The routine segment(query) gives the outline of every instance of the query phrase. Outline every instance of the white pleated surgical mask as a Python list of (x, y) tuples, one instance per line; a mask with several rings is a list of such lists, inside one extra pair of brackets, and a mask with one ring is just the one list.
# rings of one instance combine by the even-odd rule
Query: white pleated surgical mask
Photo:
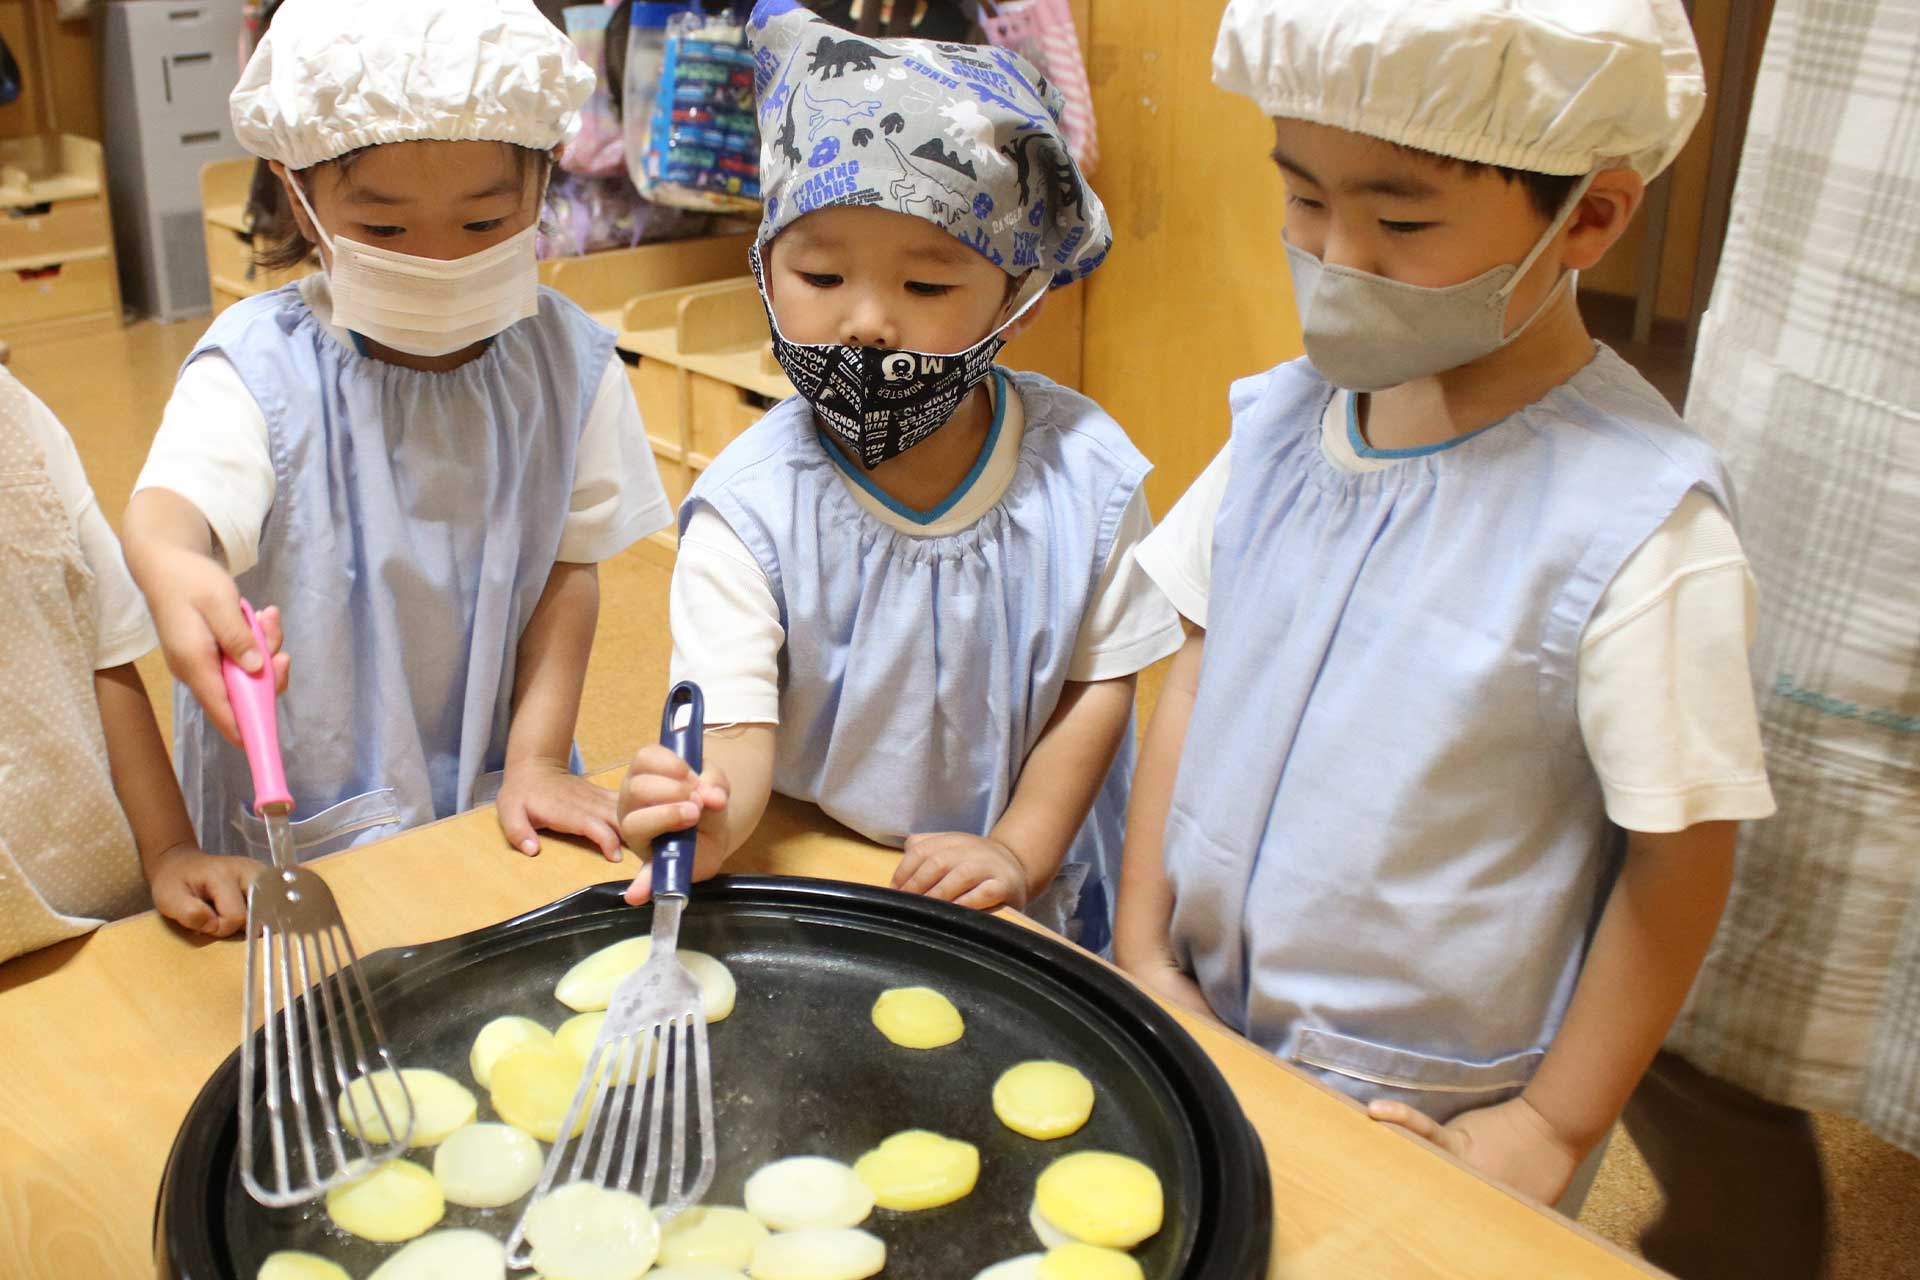
[(445, 356), (497, 335), (512, 325), (538, 313), (537, 224), (489, 248), (457, 259), (425, 258), (333, 236), (322, 226), (297, 179), (290, 183), (332, 258), (327, 274), (332, 300), (333, 324), (393, 350), (422, 357)]
[(1286, 247), (1307, 357), (1322, 376), (1335, 385), (1356, 392), (1374, 392), (1465, 365), (1517, 340), (1578, 276), (1569, 270), (1527, 318), (1510, 333), (1505, 330), (1506, 309), (1514, 289), (1578, 207), (1593, 179), (1590, 174), (1574, 188), (1557, 216), (1520, 263), (1499, 265), (1462, 283), (1441, 288), (1417, 286), (1345, 266), (1331, 265), (1288, 243)]

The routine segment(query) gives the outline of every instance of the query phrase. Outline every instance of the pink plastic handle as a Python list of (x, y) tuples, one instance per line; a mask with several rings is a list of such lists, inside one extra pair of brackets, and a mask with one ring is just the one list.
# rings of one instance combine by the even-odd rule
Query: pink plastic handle
[(248, 601), (241, 599), (242, 613), (252, 630), (263, 663), (259, 674), (249, 675), (222, 651), (221, 658), (222, 674), (246, 752), (255, 790), (255, 813), (264, 813), (269, 806), (280, 805), (291, 811), (292, 799), (286, 782), (277, 731), (275, 676), (270, 650), (263, 629)]

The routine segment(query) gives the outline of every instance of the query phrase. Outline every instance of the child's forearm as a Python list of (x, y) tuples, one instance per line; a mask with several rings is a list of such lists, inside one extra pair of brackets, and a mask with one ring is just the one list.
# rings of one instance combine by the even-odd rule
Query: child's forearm
[(1069, 682), (1045, 730), (1025, 761), (1008, 807), (990, 833), (990, 838), (1007, 848), (1027, 871), (1029, 896), (1039, 893), (1056, 875), (1105, 780), (1126, 733), (1133, 704), (1135, 678), (1129, 677), (1087, 683)]
[(1117, 963), (1130, 971), (1174, 961), (1168, 933), (1175, 900), (1163, 862), (1164, 829), (1196, 692), (1204, 642), (1203, 634), (1191, 634), (1169, 669), (1142, 745), (1131, 792), (1114, 929), (1114, 955)]
[(1733, 874), (1736, 823), (1714, 821), (1669, 834), (1629, 833), (1628, 855), (1606, 905), (1565, 1020), (1524, 1097), (1578, 1151), (1589, 1151), (1609, 1130), (1662, 1043), (1691, 986), (1724, 907)]
[(136, 669), (130, 664), (96, 672), (94, 680), (114, 790), (129, 821), (145, 874), (151, 880), (160, 858), (172, 849), (194, 844), (196, 838), (143, 682)]
[(709, 769), (717, 767), (728, 781), (724, 850), (729, 857), (749, 839), (761, 820), (771, 795), (776, 726), (761, 723), (722, 726), (708, 731), (703, 738), (704, 765)]
[(555, 565), (518, 645), (506, 766), (539, 761), (568, 765), (598, 613), (599, 597), (596, 566), (561, 562)]
[(128, 568), (143, 592), (151, 598), (156, 588), (165, 589), (165, 571), (156, 565), (170, 552), (187, 551), (211, 558), (214, 551), (212, 528), (202, 511), (186, 498), (170, 490), (157, 488), (141, 490), (133, 496), (123, 516), (123, 546)]

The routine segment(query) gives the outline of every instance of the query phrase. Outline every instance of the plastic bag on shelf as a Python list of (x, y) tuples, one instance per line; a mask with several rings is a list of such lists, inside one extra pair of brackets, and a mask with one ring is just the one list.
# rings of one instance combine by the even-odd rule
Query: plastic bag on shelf
[[(743, 22), (682, 12), (668, 20), (652, 108), (642, 123), (635, 94), (625, 93), (628, 139), (643, 127), (644, 145), (627, 147), (628, 169), (637, 190), (655, 203), (708, 212), (753, 212), (759, 207), (759, 141), (754, 102), (754, 69)], [(637, 59), (634, 42), (642, 29), (636, 26), (631, 30), (625, 86), (630, 90), (649, 71), (644, 48)]]
[(1084, 174), (1091, 174), (1098, 164), (1098, 138), (1088, 75), (1068, 0), (981, 0), (980, 23), (990, 42), (1028, 58), (1060, 92), (1066, 103), (1061, 123), (1072, 155)]
[(620, 121), (615, 117), (606, 87), (605, 39), (611, 8), (603, 5), (577, 4), (563, 10), (567, 33), (582, 60), (594, 70), (599, 82), (583, 108), (581, 131), (560, 149), (559, 166), (572, 174), (597, 177), (621, 173), (624, 160), (624, 138)]

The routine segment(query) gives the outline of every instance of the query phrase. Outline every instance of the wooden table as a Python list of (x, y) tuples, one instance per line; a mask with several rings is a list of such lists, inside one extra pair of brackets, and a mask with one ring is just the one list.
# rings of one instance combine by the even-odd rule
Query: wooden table
[[(150, 913), (0, 966), (0, 1276), (10, 1280), (101, 1280), (151, 1276), (151, 1219), (164, 1162), (181, 1121), (204, 1081), (237, 1044), (244, 946), (238, 941), (198, 943)], [(1551, 1213), (1507, 1194), (1410, 1137), (1372, 1122), (1352, 1103), (1238, 1039), (1198, 1025), (1176, 1011), (1231, 1084), (1261, 1137), (1272, 1166), (1274, 1207), (1273, 1277), (1354, 1280), (1399, 1276), (1604, 1278), (1650, 1275), (1644, 1265)], [(549, 839), (542, 855), (529, 860), (507, 849), (489, 808), (321, 861), (361, 952), (464, 934), (618, 875), (601, 857), (570, 843)], [(898, 855), (857, 840), (810, 808), (776, 800), (760, 832), (728, 869), (885, 884)]]

